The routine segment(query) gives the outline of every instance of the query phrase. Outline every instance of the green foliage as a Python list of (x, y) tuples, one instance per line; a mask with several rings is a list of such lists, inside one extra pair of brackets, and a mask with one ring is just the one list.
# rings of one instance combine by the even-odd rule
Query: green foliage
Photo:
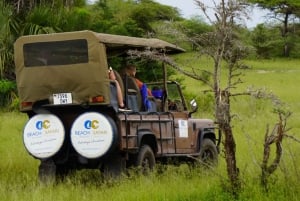
[(290, 37), (288, 37), (289, 46), (291, 47), (290, 57), (293, 58), (300, 58), (300, 35), (294, 35)]
[(16, 33), (18, 33), (19, 29), (18, 20), (14, 18), (14, 16), (12, 12), (12, 8), (10, 5), (6, 4), (2, 1), (0, 1), (0, 25), (1, 23), (0, 32), (0, 79), (12, 79), (14, 78), (14, 74), (13, 49), (13, 44), (16, 38)]
[(212, 27), (206, 23), (205, 23), (204, 19), (200, 16), (194, 16), (189, 19), (180, 21), (179, 22), (183, 28), (187, 30), (187, 35), (201, 34), (204, 33), (211, 31), (212, 31)]
[(160, 20), (174, 20), (179, 19), (179, 14), (177, 10), (169, 6), (164, 6), (149, 0), (150, 1), (141, 1), (141, 3), (136, 6), (132, 11), (130, 15), (133, 20), (136, 21), (137, 25), (144, 30), (144, 33), (150, 32), (150, 33), (154, 31), (152, 28), (151, 23)]
[(125, 35), (136, 36), (141, 36), (143, 33), (143, 29), (138, 26), (135, 21), (130, 16), (131, 11), (135, 5), (130, 1), (126, 2), (118, 0), (113, 0), (111, 1), (99, 1), (98, 3), (91, 7), (92, 13), (92, 22), (91, 29), (97, 32)]
[(93, 21), (92, 14), (87, 8), (77, 7), (75, 7), (69, 10), (59, 10), (61, 11), (59, 16), (58, 25), (62, 31), (74, 31), (87, 30), (91, 28), (92, 26)]
[(23, 24), (21, 24), (22, 27), (20, 35), (30, 35), (41, 34), (59, 32), (60, 28), (58, 27), (58, 23), (59, 15), (54, 15), (52, 9), (46, 6), (39, 6), (37, 7), (36, 7), (27, 15), (25, 20), (24, 20)]
[(262, 24), (258, 24), (252, 32), (251, 38), (253, 43), (253, 45), (256, 49), (257, 56), (261, 58), (270, 58), (272, 55), (272, 51), (274, 54), (274, 50), (279, 48), (280, 47), (276, 45), (276, 41), (278, 41), (282, 40), (279, 36), (278, 34), (275, 34), (279, 31), (273, 28), (268, 28), (264, 25)]
[[(212, 31), (212, 27), (205, 22), (204, 21), (200, 16), (193, 16), (192, 18), (188, 19), (181, 19), (170, 23), (170, 21), (161, 22), (153, 24), (151, 25), (155, 28), (156, 37), (158, 37), (162, 39), (178, 45), (183, 48), (184, 48), (189, 51), (194, 50), (196, 50), (197, 46), (196, 47), (194, 43), (196, 38), (200, 36), (201, 34), (206, 33)], [(184, 33), (185, 37), (182, 37), (182, 33)]]
[[(294, 16), (296, 16), (300, 17), (300, 3), (299, 1), (289, 0), (270, 0), (272, 1), (266, 0), (248, 0), (248, 2), (254, 3), (263, 8), (268, 9), (273, 13), (273, 14), (272, 18), (276, 19), (280, 24), (281, 22), (280, 28), (282, 40), (282, 55), (286, 57), (290, 56), (291, 51), (293, 48), (293, 42), (289, 41), (294, 37), (295, 23), (296, 25), (295, 21), (291, 22)], [(278, 55), (274, 55), (275, 57)]]
[(8, 108), (11, 110), (17, 109), (18, 105), (17, 91), (15, 82), (10, 81), (6, 80), (0, 80), (0, 108)]
[(186, 101), (186, 102), (189, 107), (189, 102), (194, 99), (197, 103), (198, 109), (199, 110), (198, 113), (207, 114), (213, 114), (214, 112), (214, 98), (212, 93), (204, 92), (196, 94), (191, 92), (187, 92), (187, 89), (184, 90), (184, 94)]
[(162, 72), (163, 72), (161, 63), (160, 63), (153, 61), (139, 60), (134, 63), (137, 67), (137, 72), (136, 76), (141, 80), (144, 82), (150, 82), (161, 81), (163, 78)]
[[(284, 39), (281, 34), (280, 29), (278, 26), (269, 26), (262, 24), (260, 24), (255, 27), (255, 29), (251, 32), (251, 36), (252, 44), (255, 48), (257, 57), (262, 58), (271, 58), (282, 57), (284, 53), (284, 45), (287, 44), (290, 57), (297, 58), (299, 58), (300, 46), (299, 48), (300, 35), (297, 31), (292, 33), (289, 33)], [(295, 26), (295, 30), (297, 30), (299, 26)]]
[(99, 1), (94, 5), (90, 8), (93, 14), (92, 16), (93, 22), (91, 29), (97, 32), (126, 35), (135, 36), (144, 36), (154, 31), (153, 30), (151, 23), (159, 21), (174, 19), (179, 19), (179, 12), (174, 8), (167, 6), (161, 5), (153, 1), (141, 1), (137, 2), (133, 1), (111, 0), (109, 1)]
[(255, 3), (264, 8), (267, 8), (273, 10), (278, 9), (280, 11), (281, 9), (281, 12), (286, 10), (290, 10), (290, 13), (293, 9), (297, 9), (297, 7), (300, 7), (300, 3), (299, 1), (291, 0), (246, 0), (251, 3)]

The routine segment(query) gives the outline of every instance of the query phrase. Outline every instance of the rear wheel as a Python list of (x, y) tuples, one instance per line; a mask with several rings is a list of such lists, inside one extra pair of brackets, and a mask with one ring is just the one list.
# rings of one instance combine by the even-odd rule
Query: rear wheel
[(149, 145), (144, 145), (141, 147), (136, 160), (136, 166), (140, 167), (141, 169), (143, 174), (146, 174), (150, 172), (154, 167), (156, 163), (155, 158), (153, 151)]
[(105, 179), (111, 179), (111, 178), (115, 179), (120, 178), (122, 174), (125, 170), (126, 166), (126, 162), (124, 158), (120, 155), (118, 154), (114, 154), (105, 161), (101, 168), (101, 172), (102, 172)]
[(64, 165), (59, 165), (55, 164), (53, 160), (47, 159), (49, 160), (44, 160), (40, 163), (38, 171), (38, 178), (41, 183), (47, 184), (64, 180), (66, 176), (70, 173), (70, 170), (68, 166)]
[(217, 148), (215, 144), (211, 139), (207, 138), (206, 138), (204, 139), (203, 140), (201, 144), (200, 150), (200, 154), (199, 157), (201, 164), (202, 164), (209, 167), (214, 166), (216, 166), (218, 162), (218, 153)]

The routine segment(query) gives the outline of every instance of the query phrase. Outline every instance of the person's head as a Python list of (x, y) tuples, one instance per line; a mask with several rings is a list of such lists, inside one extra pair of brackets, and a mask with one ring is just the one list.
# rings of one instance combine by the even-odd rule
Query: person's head
[(131, 65), (127, 65), (125, 68), (125, 73), (129, 76), (135, 77), (136, 73), (136, 67), (135, 66), (130, 64)]

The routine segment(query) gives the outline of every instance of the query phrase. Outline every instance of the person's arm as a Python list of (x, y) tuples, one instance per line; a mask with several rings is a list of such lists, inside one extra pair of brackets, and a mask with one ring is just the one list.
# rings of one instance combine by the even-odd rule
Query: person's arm
[(117, 95), (118, 103), (120, 108), (124, 108), (125, 107), (124, 104), (122, 92), (119, 82), (116, 79), (116, 77), (114, 71), (113, 72), (112, 68), (110, 68), (108, 73), (109, 75), (109, 79), (115, 81), (116, 86), (117, 90)]

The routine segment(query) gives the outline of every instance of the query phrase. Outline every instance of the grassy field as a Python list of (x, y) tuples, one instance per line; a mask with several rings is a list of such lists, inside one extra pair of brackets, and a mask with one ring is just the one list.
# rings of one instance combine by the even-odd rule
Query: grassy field
[[(69, 177), (63, 182), (56, 185), (42, 185), (37, 180), (37, 169), (39, 162), (28, 155), (22, 143), (22, 129), (27, 119), (26, 115), (15, 112), (9, 113), (1, 112), (0, 117), (0, 200), (49, 201), (71, 200), (104, 201), (134, 201), (208, 201), (229, 200), (233, 199), (228, 192), (224, 191), (226, 183), (226, 168), (222, 152), (220, 156), (220, 162), (216, 170), (209, 171), (199, 168), (191, 169), (185, 164), (178, 167), (169, 166), (162, 172), (157, 170), (147, 177), (139, 176), (125, 177), (116, 181), (101, 181), (99, 172), (93, 171), (83, 171)], [(260, 185), (260, 166), (262, 157), (263, 141), (267, 125), (272, 128), (279, 118), (272, 112), (273, 106), (271, 101), (257, 100), (250, 97), (238, 97), (232, 101), (232, 111), (235, 116), (233, 120), (234, 132), (237, 145), (237, 158), (243, 189), (238, 200), (287, 200), (291, 201), (300, 200), (299, 182), (300, 178), (300, 144), (290, 139), (285, 139), (283, 145), (283, 154), (280, 167), (271, 178), (269, 192), (264, 192)], [(300, 94), (297, 87), (300, 80), (300, 60), (281, 60), (261, 61), (245, 61), (250, 68), (246, 70), (243, 83), (238, 90), (243, 91), (248, 87), (263, 88), (274, 93), (282, 100), (293, 114), (288, 120), (289, 134), (299, 139), (300, 123)], [(206, 88), (194, 80), (186, 78), (183, 83), (188, 90), (200, 96), (204, 96), (203, 92)], [(198, 66), (197, 62), (193, 61), (185, 62), (184, 58), (188, 59), (189, 55), (180, 59), (182, 63)], [(201, 107), (198, 116), (203, 117), (213, 117), (210, 112), (201, 112)], [(200, 68), (210, 68), (208, 62), (203, 61), (199, 62)]]

